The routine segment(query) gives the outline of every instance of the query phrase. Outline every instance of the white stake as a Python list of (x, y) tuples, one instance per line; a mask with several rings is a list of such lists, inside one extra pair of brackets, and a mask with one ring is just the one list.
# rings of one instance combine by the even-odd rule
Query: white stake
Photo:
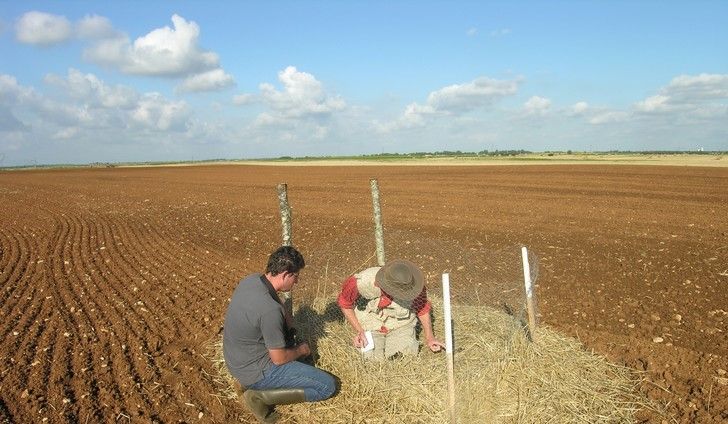
[(443, 306), (445, 330), (445, 347), (447, 359), (448, 382), (449, 404), (448, 402), (450, 422), (452, 424), (456, 424), (455, 401), (455, 391), (454, 370), (452, 324), (451, 311), (450, 295), (449, 274), (445, 272), (442, 276)]
[(522, 258), (524, 275), (524, 279), (526, 295), (529, 330), (532, 341), (535, 341), (536, 337), (535, 332), (536, 328), (535, 317), (535, 313), (533, 301), (533, 290), (530, 272), (530, 267), (528, 259), (528, 252), (526, 247), (522, 245)]

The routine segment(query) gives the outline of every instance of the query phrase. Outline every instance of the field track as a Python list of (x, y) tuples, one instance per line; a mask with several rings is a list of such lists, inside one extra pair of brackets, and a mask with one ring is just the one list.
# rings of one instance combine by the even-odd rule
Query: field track
[[(212, 377), (213, 367), (203, 355), (206, 343), (219, 335), (228, 298), (241, 276), (263, 269), (266, 257), (281, 239), (275, 185), (287, 181), (294, 218), (294, 242), (310, 260), (312, 275), (324, 254), (335, 258), (349, 251), (341, 240), (372, 240), (369, 178), (377, 177), (382, 191), (385, 232), (406, 231), (434, 240), (454, 240), (463, 247), (478, 242), (494, 247), (525, 244), (541, 259), (538, 289), (541, 322), (578, 339), (614, 362), (645, 371), (646, 382), (639, 389), (664, 406), (664, 411), (642, 411), (639, 418), (651, 422), (721, 422), (728, 419), (728, 242), (728, 168), (611, 165), (359, 167), (263, 166), (224, 165), (183, 167), (0, 171), (0, 422), (244, 422), (252, 418), (241, 404), (222, 398)], [(344, 276), (327, 274), (327, 291), (333, 294)], [(360, 264), (366, 257), (347, 257), (342, 260)], [(314, 287), (301, 287), (301, 296), (312, 294)], [(457, 246), (443, 246), (443, 253), (457, 250)]]

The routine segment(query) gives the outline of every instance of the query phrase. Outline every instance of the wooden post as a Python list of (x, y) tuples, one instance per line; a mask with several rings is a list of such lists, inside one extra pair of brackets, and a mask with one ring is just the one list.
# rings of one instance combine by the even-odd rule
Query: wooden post
[(522, 257), (524, 276), (525, 289), (526, 293), (527, 309), (530, 338), (532, 342), (536, 340), (536, 330), (535, 313), (533, 301), (533, 290), (530, 272), (530, 267), (528, 259), (528, 252), (526, 247), (522, 245)]
[(448, 386), (448, 392), (449, 396), (448, 400), (449, 420), (451, 424), (456, 424), (455, 397), (454, 362), (453, 351), (452, 319), (451, 312), (450, 293), (449, 274), (445, 272), (442, 276), (443, 307), (445, 330), (445, 348), (447, 360)]
[[(292, 237), (291, 210), (288, 202), (287, 189), (287, 183), (281, 183), (277, 185), (277, 189), (282, 227), (282, 246), (292, 246)], [(292, 302), (293, 302), (291, 291), (286, 292), (281, 292), (280, 295), (285, 310), (292, 318), (293, 312)]]
[(281, 183), (277, 185), (277, 189), (282, 226), (282, 232), (283, 246), (292, 246), (291, 229), (291, 211), (288, 203), (287, 188), (287, 183)]
[(385, 262), (385, 256), (383, 236), (383, 230), (381, 214), (379, 190), (377, 179), (371, 179), (370, 182), (374, 212), (375, 236), (377, 260), (379, 266), (384, 266)]

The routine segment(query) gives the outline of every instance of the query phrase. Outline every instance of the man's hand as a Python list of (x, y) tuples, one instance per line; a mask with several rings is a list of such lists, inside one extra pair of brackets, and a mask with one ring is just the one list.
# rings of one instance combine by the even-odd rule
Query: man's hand
[(311, 353), (310, 348), (307, 342), (304, 342), (298, 345), (295, 348), (299, 354), (299, 358), (309, 356)]
[(440, 352), (440, 351), (445, 349), (445, 345), (436, 339), (432, 338), (427, 340), (426, 339), (426, 343), (429, 348), (432, 352)]
[(368, 342), (364, 331), (361, 331), (357, 333), (357, 334), (353, 339), (353, 346), (357, 348), (363, 348), (367, 346)]
[(286, 363), (291, 362), (303, 357), (309, 356), (311, 353), (308, 343), (304, 342), (294, 347), (274, 349), (268, 349), (271, 360), (275, 365), (282, 365)]

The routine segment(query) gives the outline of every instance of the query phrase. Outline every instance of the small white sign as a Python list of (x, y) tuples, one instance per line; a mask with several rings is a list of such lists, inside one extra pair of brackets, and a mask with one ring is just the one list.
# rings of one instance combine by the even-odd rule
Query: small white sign
[(364, 353), (370, 351), (374, 349), (374, 343), (371, 331), (366, 331), (365, 334), (365, 338), (366, 336), (367, 343), (365, 347), (360, 348), (361, 352)]

